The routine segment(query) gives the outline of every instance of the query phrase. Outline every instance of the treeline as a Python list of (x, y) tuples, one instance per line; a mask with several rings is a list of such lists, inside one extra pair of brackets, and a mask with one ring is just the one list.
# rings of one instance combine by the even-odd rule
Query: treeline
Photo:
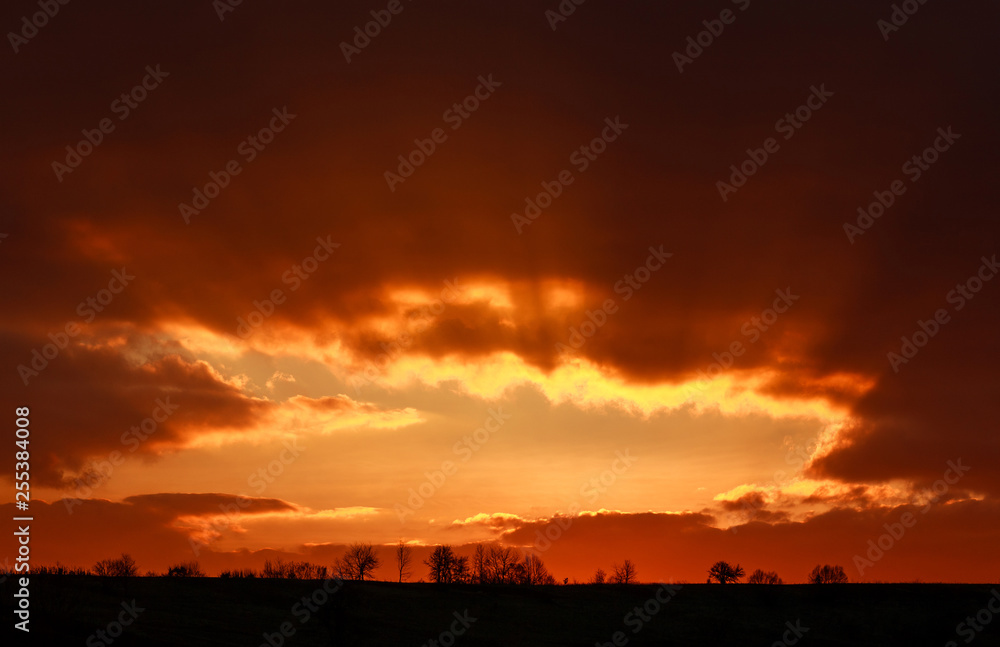
[[(724, 561), (718, 561), (709, 568), (707, 583), (718, 583), (723, 584), (740, 582), (745, 574), (745, 570), (738, 564), (732, 565)], [(843, 567), (838, 565), (817, 565), (808, 575), (807, 582), (811, 584), (830, 584), (847, 583), (848, 579)], [(775, 571), (764, 571), (758, 568), (747, 579), (748, 584), (766, 584), (779, 585), (784, 583)]]
[[(556, 581), (539, 556), (532, 553), (496, 543), (476, 544), (473, 555), (458, 555), (450, 545), (437, 546), (423, 563), (428, 568), (428, 581), (443, 584), (555, 585)], [(313, 580), (334, 579), (360, 581), (372, 580), (374, 571), (384, 563), (374, 545), (367, 543), (356, 543), (349, 546), (342, 557), (336, 560), (332, 568), (306, 561), (266, 560), (262, 569), (243, 568), (223, 570), (218, 577), (226, 579), (247, 579), (251, 578)], [(137, 564), (128, 553), (115, 558), (100, 560), (91, 568), (72, 568), (61, 565), (33, 567), (30, 574), (95, 576), (121, 578), (141, 576)], [(633, 584), (638, 582), (636, 564), (627, 559), (613, 565), (610, 575), (599, 567), (587, 584)], [(709, 567), (707, 582), (724, 584), (741, 582), (746, 574), (742, 565), (719, 561)], [(818, 565), (808, 574), (807, 581), (812, 584), (832, 584), (849, 582), (842, 565)], [(413, 556), (412, 547), (401, 541), (394, 548), (394, 572), (399, 582), (407, 581), (412, 574)], [(207, 577), (196, 560), (170, 565), (165, 573), (146, 571), (142, 577)], [(745, 583), (779, 585), (784, 583), (778, 573), (757, 568), (747, 579)], [(3, 575), (16, 575), (8, 569)]]
[(474, 554), (470, 557), (457, 555), (449, 545), (436, 547), (429, 558), (424, 562), (430, 570), (430, 581), (437, 583), (503, 584), (536, 585), (556, 584), (555, 580), (539, 557), (527, 552), (522, 553), (513, 547), (491, 544), (487, 545), (477, 544)]
[[(458, 555), (450, 545), (437, 546), (423, 563), (428, 569), (428, 578), (431, 582), (443, 584), (457, 583), (476, 584), (509, 584), (532, 585), (555, 584), (555, 580), (538, 556), (512, 547), (492, 544), (477, 544), (472, 556)], [(371, 543), (355, 543), (348, 547), (343, 557), (335, 562), (334, 574), (342, 579), (362, 581), (372, 579), (373, 572), (384, 563)], [(401, 541), (394, 547), (394, 571), (399, 582), (405, 581), (412, 575), (413, 555), (412, 547)]]

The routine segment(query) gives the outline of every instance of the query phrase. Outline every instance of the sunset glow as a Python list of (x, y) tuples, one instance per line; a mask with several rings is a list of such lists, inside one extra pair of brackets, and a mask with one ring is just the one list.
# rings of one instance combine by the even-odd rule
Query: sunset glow
[[(86, 567), (128, 551), (145, 572), (196, 559), (209, 575), (279, 557), (331, 565), (353, 541), (371, 542), (385, 558), (375, 577), (395, 581), (390, 551), (401, 540), (415, 549), (414, 581), (428, 578), (423, 561), (440, 544), (470, 556), (478, 542), (494, 542), (540, 556), (558, 582), (583, 582), (626, 557), (637, 563), (641, 582), (698, 582), (717, 559), (778, 571), (788, 583), (803, 582), (815, 564), (842, 564), (852, 581), (996, 581), (1000, 559), (999, 335), (994, 82), (965, 80), (982, 44), (964, 31), (997, 15), (961, 18), (932, 3), (887, 39), (873, 25), (889, 8), (850, 3), (851, 11), (724, 1), (717, 7), (587, 2), (554, 28), (532, 3), (454, 5), (446, 11), (406, 0), (404, 11), (364, 48), (342, 48), (374, 5), (305, 7), (246, 2), (218, 19), (210, 1), (197, 8), (69, 6), (10, 60), (1, 257), (6, 302), (0, 326), (3, 402), (11, 435), (17, 407), (30, 407), (34, 563)], [(674, 56), (724, 4), (739, 18), (688, 64)], [(857, 566), (873, 541), (908, 511), (918, 521), (872, 565)], [(70, 158), (105, 117), (115, 127), (74, 164)], [(112, 102), (138, 83), (144, 97), (123, 119)], [(11, 493), (18, 469), (11, 457), (0, 468)], [(17, 545), (6, 540), (0, 558), (16, 559)], [(9, 9), (9, 27), (28, 9)], [(8, 495), (8, 519), (20, 514)]]

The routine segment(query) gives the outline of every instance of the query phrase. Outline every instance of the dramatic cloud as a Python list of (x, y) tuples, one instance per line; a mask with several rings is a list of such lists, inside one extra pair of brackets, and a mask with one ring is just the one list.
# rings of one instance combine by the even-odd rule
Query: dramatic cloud
[[(845, 555), (845, 547), (936, 486), (955, 462), (967, 466), (918, 529), (926, 536), (883, 578), (972, 578), (952, 553), (982, 541), (1000, 489), (996, 358), (1000, 352), (994, 181), (997, 132), (985, 48), (998, 7), (984, 4), (975, 13), (931, 4), (886, 39), (876, 25), (887, 9), (852, 0), (828, 6), (733, 3), (737, 21), (678, 69), (678, 57), (710, 16), (703, 6), (588, 4), (554, 28), (536, 5), (412, 5), (347, 62), (342, 46), (371, 16), (365, 3), (286, 7), (244, 3), (220, 20), (209, 2), (160, 7), (79, 6), (53, 20), (4, 64), (11, 102), (0, 179), (5, 214), (0, 259), (7, 302), (0, 328), (4, 409), (31, 408), (31, 480), (36, 499), (86, 501), (60, 527), (79, 537), (102, 515), (138, 525), (125, 536), (177, 552), (193, 536), (212, 539), (229, 556), (371, 540), (468, 543), (495, 535), (522, 544), (540, 522), (570, 510), (618, 510), (575, 518), (567, 548), (552, 548), (559, 569), (582, 577), (604, 545), (642, 557), (651, 575), (670, 572), (664, 546), (702, 558), (792, 556), (780, 563), (796, 573)], [(215, 525), (211, 492), (264, 494), (291, 507), (258, 509), (244, 521)], [(97, 544), (73, 545), (63, 538), (44, 553), (62, 561), (94, 562)], [(123, 115), (114, 102), (138, 84), (143, 98)], [(623, 451), (634, 451), (635, 467), (611, 468)], [(279, 519), (298, 534), (287, 540), (275, 531)]]

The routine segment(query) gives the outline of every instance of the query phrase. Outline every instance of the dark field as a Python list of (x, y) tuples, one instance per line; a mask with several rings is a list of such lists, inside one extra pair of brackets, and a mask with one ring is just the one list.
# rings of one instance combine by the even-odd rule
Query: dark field
[[(31, 641), (14, 644), (53, 645), (226, 645), (255, 647), (262, 645), (485, 646), (546, 645), (587, 646), (614, 644), (615, 632), (622, 645), (947, 645), (1000, 645), (1000, 618), (981, 626), (980, 622), (995, 615), (987, 606), (999, 585), (891, 584), (799, 585), (682, 585), (673, 594), (657, 585), (512, 587), (346, 582), (324, 601), (323, 581), (195, 578), (136, 578), (121, 582), (92, 576), (31, 576)], [(11, 609), (14, 590), (12, 577), (1, 586), (7, 627), (13, 624)], [(131, 623), (111, 642), (99, 640), (97, 630), (118, 634), (118, 616)], [(957, 626), (971, 616), (982, 631)], [(134, 618), (124, 609), (135, 600)], [(301, 603), (311, 597), (314, 612)], [(994, 608), (1000, 609), (1000, 594), (996, 594)], [(798, 623), (801, 636), (789, 630)], [(634, 608), (646, 606), (641, 616)], [(655, 602), (657, 593), (666, 603)]]

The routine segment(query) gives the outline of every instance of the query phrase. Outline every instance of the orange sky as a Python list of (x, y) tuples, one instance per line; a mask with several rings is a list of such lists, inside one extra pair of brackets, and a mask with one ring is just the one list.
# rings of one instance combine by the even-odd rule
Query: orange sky
[[(4, 410), (30, 406), (34, 562), (85, 566), (126, 550), (146, 571), (197, 557), (210, 573), (277, 555), (330, 563), (352, 541), (430, 545), (499, 541), (539, 553), (557, 578), (582, 579), (627, 557), (638, 563), (640, 579), (701, 581), (712, 562), (722, 558), (801, 582), (816, 563), (842, 563), (852, 580), (993, 581), (997, 570), (999, 468), (995, 198), (996, 134), (981, 26), (950, 6), (929, 4), (886, 41), (876, 26), (885, 9), (859, 2), (779, 8), (734, 1), (735, 21), (679, 73), (673, 56), (717, 9), (585, 4), (553, 31), (541, 5), (410, 4), (347, 62), (341, 46), (374, 8), (354, 1), (324, 8), (245, 3), (220, 19), (208, 3), (181, 3), (170, 8), (69, 6), (2, 63), (8, 86), (0, 257), (6, 304), (0, 324)], [(745, 160), (769, 146), (768, 160), (723, 201), (718, 188)], [(898, 180), (903, 188), (860, 233), (847, 228)], [(10, 494), (3, 510), (13, 517), (13, 459), (0, 464)], [(8, 7), (5, 24), (18, 25), (24, 7)]]

